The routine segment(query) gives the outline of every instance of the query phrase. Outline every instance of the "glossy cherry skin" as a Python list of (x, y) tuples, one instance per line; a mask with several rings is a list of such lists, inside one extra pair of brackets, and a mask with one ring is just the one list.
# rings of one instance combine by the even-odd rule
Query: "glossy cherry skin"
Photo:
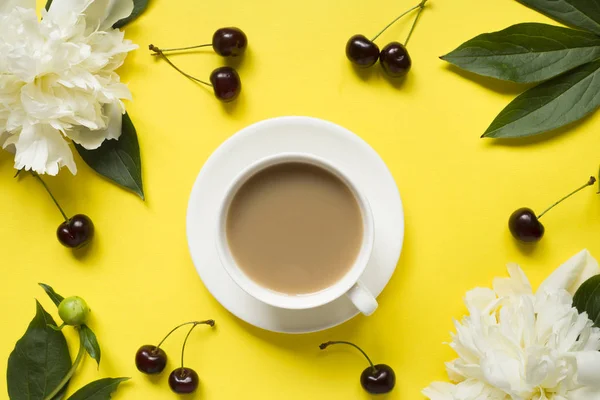
[(545, 231), (544, 227), (538, 219), (534, 211), (528, 208), (520, 208), (511, 215), (509, 219), (509, 229), (514, 238), (522, 242), (530, 243), (539, 241), (543, 236)]
[(376, 63), (379, 57), (380, 53), (379, 47), (373, 42), (363, 35), (358, 34), (351, 37), (346, 44), (346, 55), (349, 60), (358, 67), (366, 68), (370, 67)]
[(238, 74), (235, 69), (227, 66), (216, 68), (210, 75), (210, 81), (213, 86), (214, 93), (217, 98), (223, 102), (230, 102), (236, 99), (239, 95), (241, 91), (241, 82)]
[(179, 394), (186, 394), (193, 393), (198, 388), (199, 384), (199, 378), (197, 373), (193, 369), (187, 368), (177, 368), (170, 373), (169, 380), (169, 384), (172, 391)]
[(67, 221), (61, 223), (57, 229), (57, 237), (61, 244), (62, 244), (66, 247), (73, 248), (79, 248), (88, 244), (94, 236), (94, 224), (88, 216), (81, 214), (75, 215)]
[(382, 394), (390, 392), (394, 388), (396, 380), (395, 374), (392, 368), (385, 364), (378, 364), (374, 366), (375, 370), (371, 367), (366, 368), (362, 373), (360, 379), (362, 387), (370, 394)]
[(236, 57), (242, 55), (246, 50), (248, 42), (247, 37), (243, 31), (235, 27), (219, 28), (214, 34), (212, 40), (212, 45), (215, 52), (220, 55), (226, 57)]
[(153, 345), (144, 345), (139, 348), (136, 354), (135, 361), (137, 369), (141, 372), (149, 375), (160, 374), (165, 369), (167, 362), (167, 356), (164, 350)]
[(409, 71), (412, 65), (412, 62), (408, 52), (405, 46), (398, 42), (391, 42), (382, 49), (380, 56), (380, 63), (385, 73), (392, 78), (398, 78), (406, 75)]

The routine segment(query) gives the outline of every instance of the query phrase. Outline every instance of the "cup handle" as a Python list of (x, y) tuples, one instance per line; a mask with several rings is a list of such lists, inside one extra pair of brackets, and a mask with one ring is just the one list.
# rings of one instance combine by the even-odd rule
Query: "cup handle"
[(345, 294), (352, 302), (357, 309), (362, 313), (367, 316), (368, 316), (374, 313), (378, 306), (378, 304), (375, 298), (365, 286), (359, 281)]

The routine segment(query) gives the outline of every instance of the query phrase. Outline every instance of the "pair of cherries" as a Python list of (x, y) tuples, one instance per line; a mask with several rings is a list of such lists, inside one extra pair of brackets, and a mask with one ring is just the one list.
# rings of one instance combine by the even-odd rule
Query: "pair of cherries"
[(144, 345), (140, 347), (136, 353), (135, 360), (137, 369), (144, 374), (155, 375), (162, 373), (166, 367), (168, 358), (166, 352), (160, 347), (169, 336), (181, 327), (185, 326), (192, 325), (184, 340), (181, 353), (181, 366), (173, 370), (169, 376), (169, 386), (174, 393), (181, 394), (187, 394), (195, 392), (199, 385), (199, 377), (196, 371), (190, 368), (184, 366), (184, 354), (187, 341), (191, 333), (196, 326), (203, 324), (215, 327), (215, 320), (206, 320), (204, 321), (192, 321), (181, 324), (171, 330), (158, 345)]
[(247, 47), (248, 43), (247, 37), (243, 31), (235, 27), (226, 27), (218, 29), (213, 35), (212, 43), (178, 48), (161, 49), (151, 44), (149, 45), (149, 49), (156, 55), (162, 57), (166, 62), (183, 75), (196, 82), (213, 88), (215, 97), (225, 103), (234, 101), (239, 96), (242, 87), (240, 78), (236, 70), (229, 66), (220, 67), (213, 70), (209, 77), (210, 83), (195, 77), (183, 71), (174, 64), (164, 53), (177, 52), (211, 46), (216, 53), (224, 57), (239, 57), (244, 53)]
[[(372, 39), (370, 40), (364, 35), (360, 34), (356, 34), (349, 39), (346, 45), (346, 56), (353, 64), (360, 68), (368, 68), (372, 66), (379, 60), (382, 68), (385, 74), (392, 78), (397, 78), (405, 76), (410, 70), (412, 65), (412, 61), (406, 46), (410, 38), (427, 0), (422, 0), (418, 5), (411, 8), (399, 16), (390, 23)], [(375, 41), (378, 37), (397, 21), (410, 12), (418, 8), (419, 9), (407, 38), (404, 44), (394, 41), (386, 45), (381, 51)]]

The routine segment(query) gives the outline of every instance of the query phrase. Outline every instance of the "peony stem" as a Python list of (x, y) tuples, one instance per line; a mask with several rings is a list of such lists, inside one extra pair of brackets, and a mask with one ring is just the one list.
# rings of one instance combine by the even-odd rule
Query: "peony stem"
[(80, 364), (85, 353), (84, 340), (83, 335), (81, 331), (79, 331), (79, 335), (80, 343), (79, 350), (74, 363), (63, 379), (62, 379), (58, 385), (49, 395), (44, 398), (44, 400), (52, 400), (63, 388), (70, 380), (76, 371), (79, 365)]

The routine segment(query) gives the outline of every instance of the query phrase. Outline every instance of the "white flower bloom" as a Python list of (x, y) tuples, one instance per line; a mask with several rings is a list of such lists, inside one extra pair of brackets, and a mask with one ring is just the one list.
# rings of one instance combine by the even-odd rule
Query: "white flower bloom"
[(133, 9), (133, 0), (54, 0), (49, 11), (42, 10), (42, 20), (38, 19), (35, 10), (35, 0), (0, 0), (0, 147), (15, 153), (15, 168), (56, 175), (61, 167), (65, 166), (73, 173), (77, 173), (68, 139), (72, 140), (87, 149), (97, 149), (106, 139), (118, 139), (121, 132), (122, 114), (126, 111), (122, 99), (131, 99), (131, 94), (114, 71), (122, 64), (128, 52), (138, 47), (125, 39), (122, 31), (111, 28), (115, 22), (130, 15)]
[(540, 287), (535, 295), (522, 269), (513, 264), (508, 266), (510, 278), (496, 278), (492, 289), (477, 288), (467, 293), (465, 300), (469, 313), (461, 322), (455, 321), (456, 333), (452, 335), (451, 346), (460, 357), (446, 364), (448, 375), (453, 383), (435, 382), (423, 391), (423, 395), (433, 400), (600, 400), (600, 329), (594, 327), (586, 313), (580, 314), (572, 305), (572, 296), (579, 286), (590, 277), (600, 273), (598, 264), (585, 249), (559, 267)]

